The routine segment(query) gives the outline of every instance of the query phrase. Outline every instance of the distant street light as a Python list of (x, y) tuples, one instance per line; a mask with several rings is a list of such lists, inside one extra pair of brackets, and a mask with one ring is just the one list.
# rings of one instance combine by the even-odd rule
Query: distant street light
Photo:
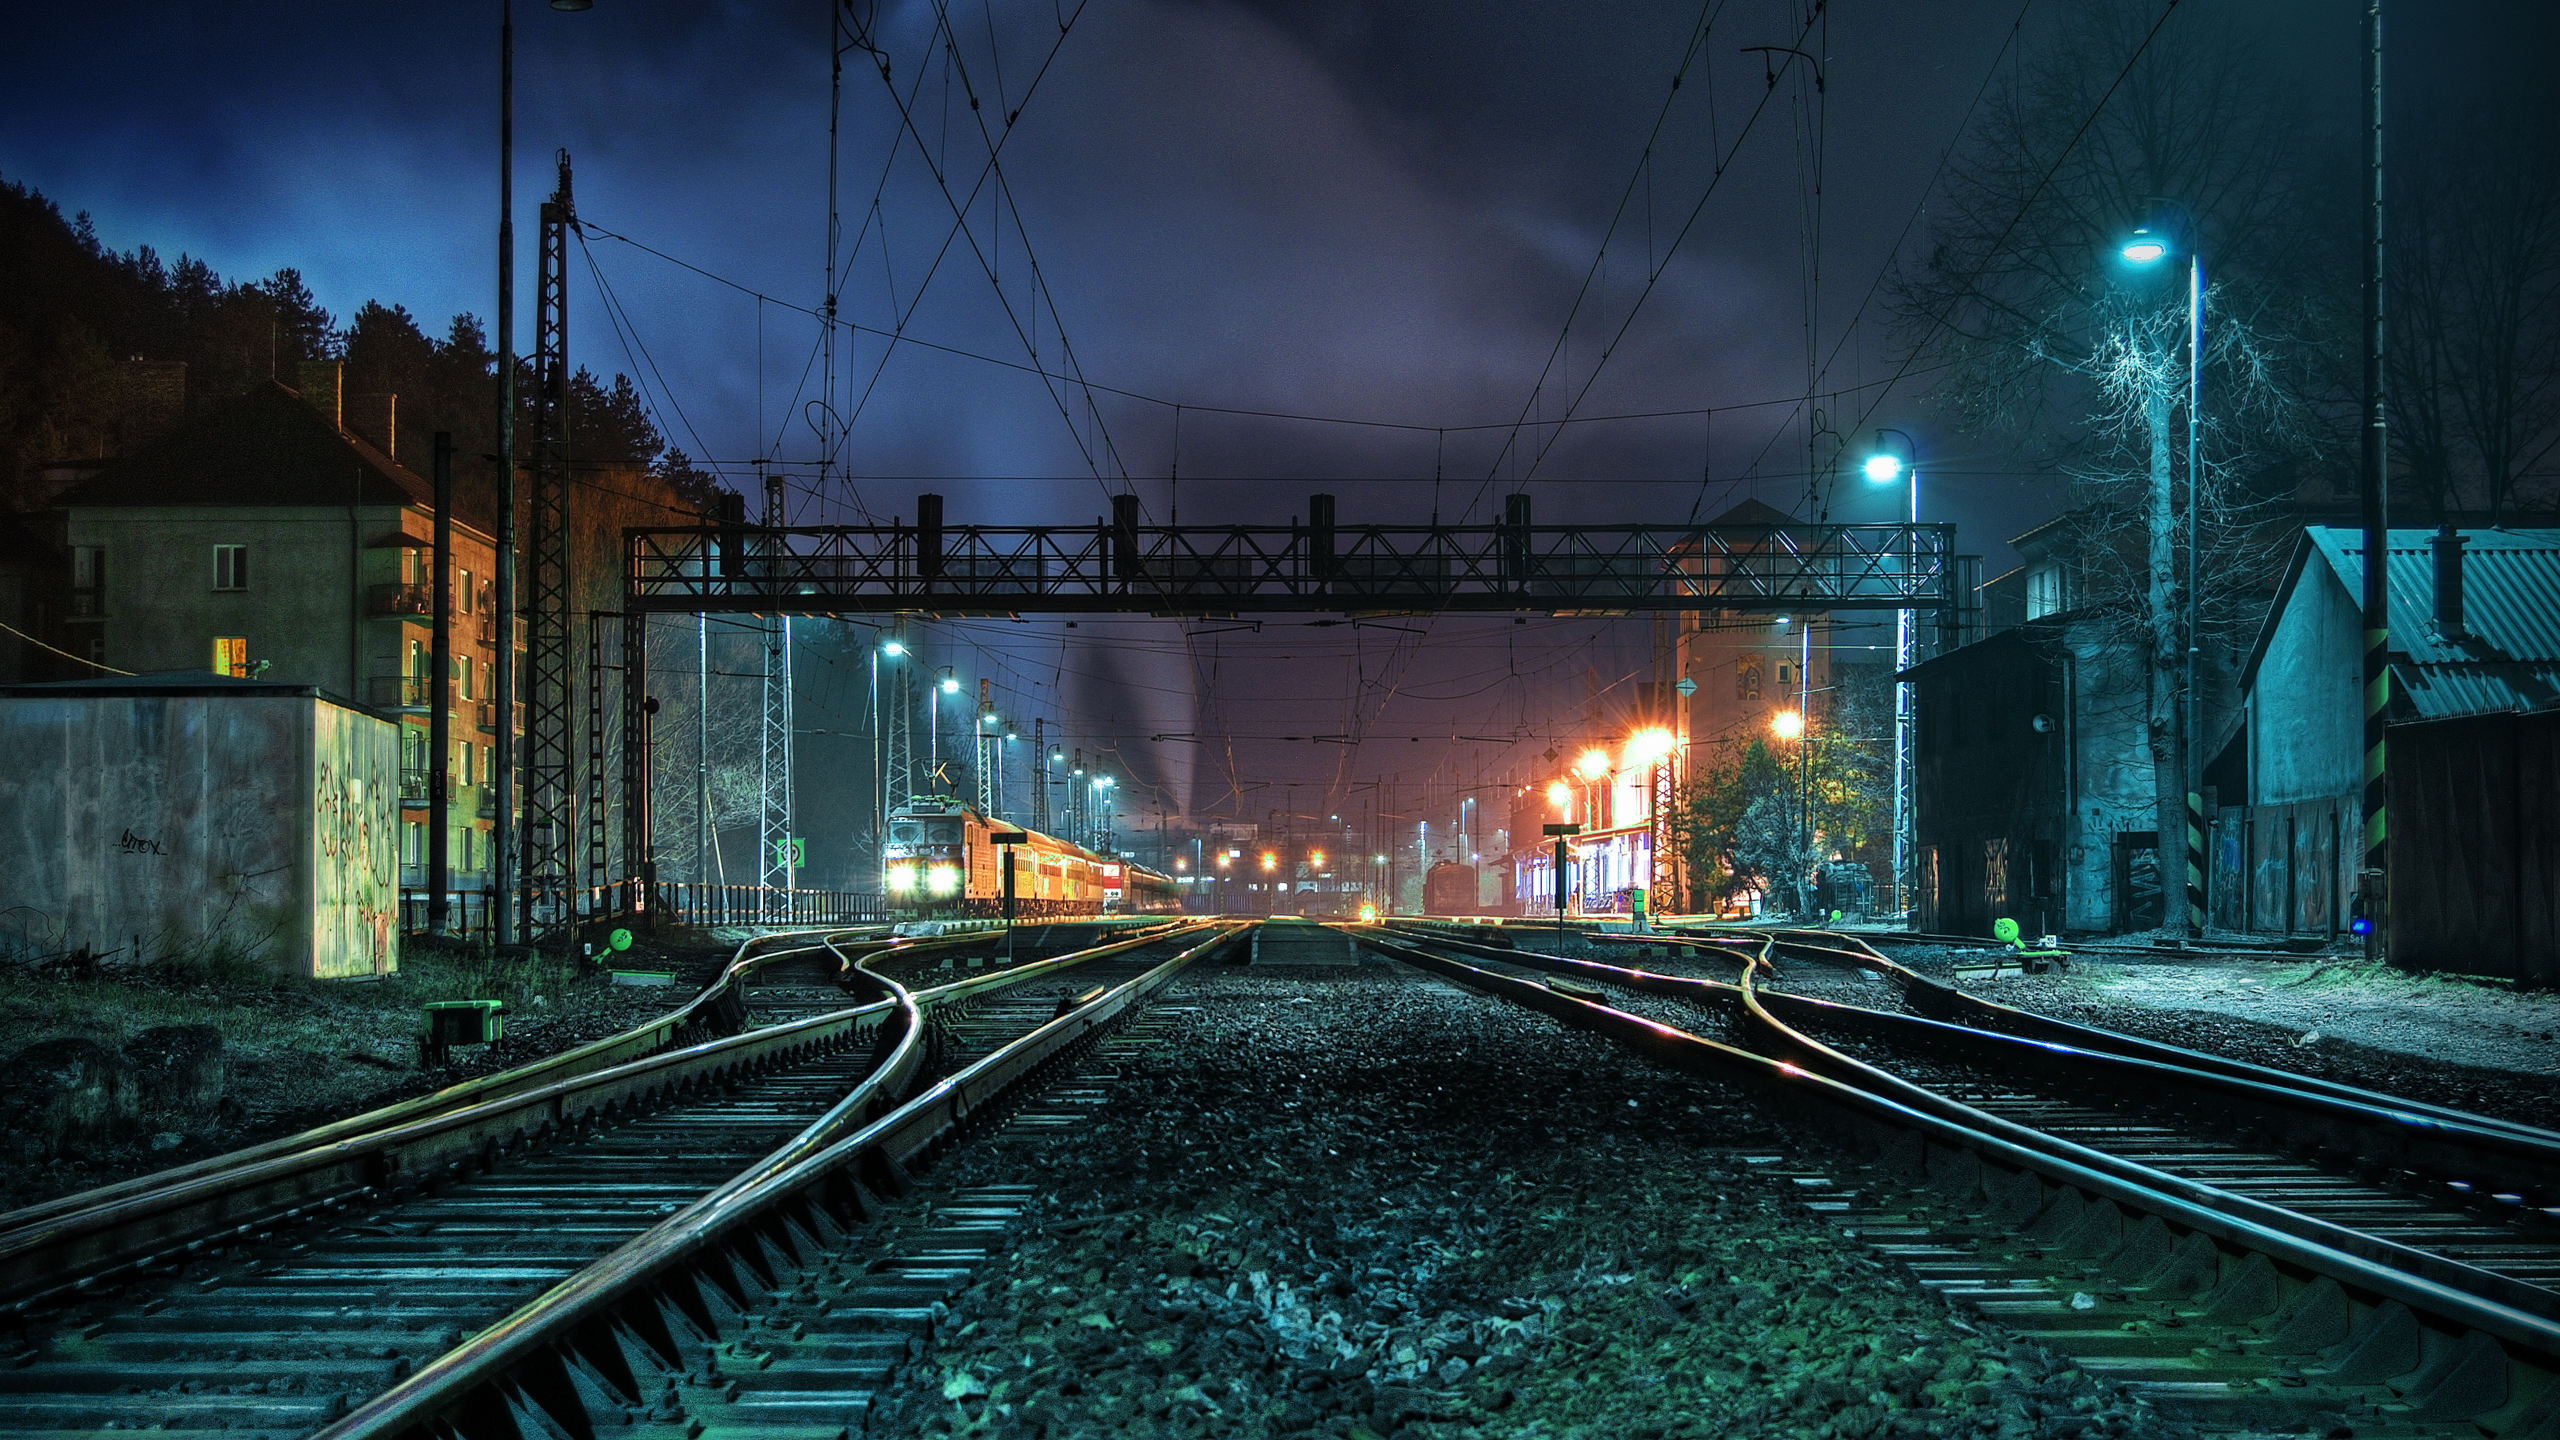
[(1781, 738), (1792, 740), (1799, 738), (1804, 732), (1804, 718), (1801, 713), (1791, 710), (1776, 712), (1771, 721), (1772, 732)]

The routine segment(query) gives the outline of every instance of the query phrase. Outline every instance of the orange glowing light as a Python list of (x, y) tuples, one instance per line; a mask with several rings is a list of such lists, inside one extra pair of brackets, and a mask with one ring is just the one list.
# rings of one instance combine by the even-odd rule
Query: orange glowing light
[(1561, 781), (1551, 782), (1545, 793), (1549, 802), (1560, 810), (1567, 806), (1571, 798), (1571, 788)]
[(1576, 771), (1586, 779), (1595, 780), (1606, 774), (1609, 769), (1609, 756), (1605, 750), (1593, 749), (1585, 753), (1576, 764)]
[(1804, 718), (1799, 712), (1787, 710), (1777, 712), (1771, 722), (1772, 731), (1781, 738), (1794, 739), (1802, 735), (1804, 728)]
[(1627, 748), (1627, 759), (1629, 768), (1649, 767), (1670, 754), (1677, 744), (1669, 730), (1655, 727), (1640, 732), (1630, 739)]

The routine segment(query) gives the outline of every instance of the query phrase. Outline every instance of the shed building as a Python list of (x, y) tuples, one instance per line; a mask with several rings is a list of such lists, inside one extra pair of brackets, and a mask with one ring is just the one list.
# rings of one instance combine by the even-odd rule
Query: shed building
[(0, 919), (0, 946), (25, 959), (84, 954), (109, 964), (231, 952), (295, 977), (342, 978), (388, 974), (398, 961), (399, 738), (393, 721), (309, 686), (248, 680), (195, 671), (0, 688), (0, 874), (8, 877), (9, 908)]

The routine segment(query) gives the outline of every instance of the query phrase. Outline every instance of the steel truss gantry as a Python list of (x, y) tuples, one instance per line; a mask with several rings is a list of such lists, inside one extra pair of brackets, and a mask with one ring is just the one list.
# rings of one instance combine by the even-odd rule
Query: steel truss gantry
[[(1498, 524), (1397, 526), (1338, 524), (1331, 496), (1314, 495), (1306, 524), (1141, 526), (1135, 497), (1115, 496), (1110, 520), (1089, 526), (943, 525), (939, 496), (918, 508), (931, 523), (858, 526), (745, 526), (742, 507), (712, 526), (626, 529), (623, 603), (628, 624), (649, 613), (734, 613), (769, 617), (787, 645), (786, 615), (898, 615), (1149, 614), (1162, 616), (1519, 614), (1596, 615), (1705, 611), (1782, 612), (1893, 611), (1934, 614), (1935, 654), (1960, 642), (1968, 608), (1965, 581), (1979, 566), (1955, 553), (1953, 524), (1533, 524), (1529, 496), (1510, 495)], [(1078, 838), (1087, 833), (1087, 797), (1079, 776), (1059, 813), (1046, 805), (1047, 737), (1035, 730), (1033, 826), (1053, 821)], [(883, 699), (889, 786), (903, 781), (904, 664)], [(638, 653), (624, 673), (627, 736), (636, 735), (646, 676)], [(787, 811), (775, 816), (768, 801), (767, 844), (789, 832)], [(766, 734), (788, 746), (787, 710)], [(640, 796), (626, 796), (626, 814), (642, 814)], [(786, 673), (787, 656), (773, 655), (770, 673)], [(788, 870), (765, 881), (788, 886)]]
[(924, 614), (942, 615), (1130, 613), (1211, 617), (1272, 614), (1613, 614), (1711, 610), (1786, 612), (1930, 610), (1951, 635), (1964, 608), (1950, 524), (1531, 525), (1527, 496), (1511, 496), (1504, 522), (1478, 525), (1337, 526), (1328, 497), (1317, 496), (1313, 522), (1289, 525), (1139, 526), (1130, 497), (1116, 497), (1112, 521), (1088, 526), (903, 525), (770, 527), (765, 530), (644, 528), (626, 530), (626, 610), (663, 613)]

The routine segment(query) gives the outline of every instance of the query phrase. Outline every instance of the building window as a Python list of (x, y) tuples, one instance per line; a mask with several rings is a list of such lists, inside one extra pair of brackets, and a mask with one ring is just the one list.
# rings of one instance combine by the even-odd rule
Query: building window
[(213, 638), (210, 668), (215, 674), (246, 678), (249, 673), (246, 637), (218, 637)]
[(245, 591), (248, 587), (248, 572), (247, 549), (246, 545), (215, 545), (213, 549), (214, 565), (213, 589), (220, 591)]
[(457, 658), (458, 673), (457, 678), (460, 684), (461, 696), (464, 700), (476, 699), (474, 680), (475, 661), (469, 655)]
[(474, 590), (472, 574), (468, 569), (460, 569), (459, 574), (459, 582), (456, 588), (456, 599), (461, 613), (469, 614), (474, 612)]
[(95, 546), (74, 546), (73, 551), (73, 569), (71, 599), (71, 614), (75, 617), (95, 617), (104, 615), (105, 560), (103, 547)]

